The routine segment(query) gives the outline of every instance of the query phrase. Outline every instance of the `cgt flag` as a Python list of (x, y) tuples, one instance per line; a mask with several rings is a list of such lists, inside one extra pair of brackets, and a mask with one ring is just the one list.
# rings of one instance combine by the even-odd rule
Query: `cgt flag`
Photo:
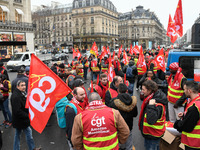
[(179, 0), (176, 10), (174, 17), (175, 27), (176, 27), (176, 31), (179, 35), (181, 38), (183, 35), (183, 20), (182, 5), (182, 0)]
[(164, 73), (166, 69), (165, 64), (164, 50), (163, 47), (159, 52), (155, 59), (156, 63), (157, 61), (158, 69), (161, 69)]
[(96, 46), (96, 42), (94, 42), (92, 47), (90, 51), (91, 55), (92, 53), (97, 59), (98, 53), (98, 47)]
[(171, 16), (172, 15), (169, 15), (169, 19), (168, 23), (167, 34), (166, 35), (170, 37), (171, 37), (171, 42), (173, 43), (177, 40), (178, 36), (176, 30), (175, 24), (172, 19)]
[(31, 59), (30, 70), (30, 74), (28, 84), (28, 93), (26, 102), (26, 106), (29, 110), (29, 116), (31, 124), (31, 125), (37, 132), (42, 133), (42, 132), (46, 125), (52, 112), (57, 101), (58, 101), (65, 96), (71, 92), (71, 89), (52, 71), (39, 59), (33, 54), (32, 53)]

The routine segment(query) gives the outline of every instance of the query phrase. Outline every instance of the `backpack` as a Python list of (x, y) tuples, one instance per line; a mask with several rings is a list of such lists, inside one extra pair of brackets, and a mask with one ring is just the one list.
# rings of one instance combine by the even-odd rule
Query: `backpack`
[(67, 106), (68, 106), (74, 109), (74, 110), (77, 115), (77, 109), (74, 104), (70, 103), (70, 101), (65, 97), (62, 98), (62, 99), (57, 102), (55, 106), (57, 118), (57, 121), (60, 128), (64, 128), (66, 127), (66, 123), (65, 110)]
[(128, 67), (126, 71), (126, 77), (131, 78), (135, 77), (134, 76), (132, 73), (133, 69), (133, 66), (129, 66), (128, 64)]
[(8, 93), (12, 92), (11, 91), (11, 82), (9, 80), (4, 80), (3, 84), (5, 81), (9, 82), (8, 83), (8, 89), (9, 89)]

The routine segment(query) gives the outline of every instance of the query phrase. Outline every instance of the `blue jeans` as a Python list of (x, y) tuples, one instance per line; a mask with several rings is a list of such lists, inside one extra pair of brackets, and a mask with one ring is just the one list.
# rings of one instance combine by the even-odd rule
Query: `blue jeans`
[(144, 145), (146, 150), (159, 150), (160, 139), (156, 140), (153, 140), (145, 138)]
[(134, 87), (134, 83), (130, 83), (128, 87), (128, 93), (131, 95), (129, 96), (133, 96)]
[(13, 150), (20, 150), (20, 137), (22, 130), (25, 134), (26, 136), (26, 139), (29, 150), (33, 150), (35, 147), (34, 141), (32, 135), (32, 131), (30, 127), (30, 126), (24, 129), (18, 129), (16, 128), (14, 140), (14, 145)]
[(92, 80), (96, 80), (97, 78), (97, 74), (95, 73), (93, 73), (92, 78)]
[(3, 114), (5, 121), (7, 121), (12, 122), (12, 118), (11, 113), (9, 109), (9, 99), (7, 98), (4, 102), (0, 104), (0, 106), (3, 112)]

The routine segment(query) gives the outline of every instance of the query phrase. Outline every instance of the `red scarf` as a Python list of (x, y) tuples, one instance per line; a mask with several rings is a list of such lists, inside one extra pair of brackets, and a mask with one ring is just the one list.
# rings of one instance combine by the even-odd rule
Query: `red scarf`
[(93, 109), (94, 110), (95, 109), (99, 109), (104, 108), (107, 106), (104, 104), (103, 103), (101, 100), (95, 100), (89, 103), (89, 105), (85, 108), (88, 109)]
[(149, 102), (152, 98), (154, 94), (153, 92), (152, 94), (151, 94), (145, 98), (141, 106), (141, 110), (140, 113), (138, 127), (139, 125), (139, 131), (140, 129), (140, 123), (142, 119), (144, 111), (144, 110)]
[(121, 70), (121, 66), (119, 61), (117, 59), (117, 65), (115, 59), (113, 62), (114, 68), (118, 68), (118, 72), (119, 71)]
[(104, 88), (102, 90), (102, 98), (105, 102), (105, 94), (108, 88), (108, 82), (106, 86), (104, 85), (100, 82), (100, 87)]
[[(179, 67), (174, 78), (173, 82), (175, 83), (177, 81), (180, 74), (182, 70), (183, 69)], [(168, 82), (168, 85), (172, 77), (172, 74), (170, 74), (170, 75), (167, 82)]]

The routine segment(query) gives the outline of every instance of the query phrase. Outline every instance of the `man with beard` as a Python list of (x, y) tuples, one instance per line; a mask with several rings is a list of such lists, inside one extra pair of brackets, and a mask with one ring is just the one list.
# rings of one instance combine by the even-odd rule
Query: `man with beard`
[(185, 94), (189, 99), (184, 112), (185, 113), (181, 112), (177, 115), (182, 119), (176, 121), (174, 125), (174, 129), (175, 128), (180, 132), (182, 132), (181, 139), (181, 144), (182, 142), (185, 146), (185, 150), (199, 150), (200, 148), (200, 137), (199, 139), (200, 131), (200, 111), (199, 113), (200, 107), (200, 100), (198, 84), (194, 81), (186, 81), (185, 85), (184, 86), (184, 92)]
[(158, 86), (157, 85), (154, 81), (150, 80), (146, 80), (142, 85), (142, 94), (143, 92), (145, 98), (142, 104), (139, 119), (139, 128), (141, 131), (143, 137), (145, 138), (144, 145), (146, 149), (147, 150), (158, 150), (159, 148), (160, 139), (163, 135), (165, 132), (166, 127), (165, 126), (165, 106), (163, 106), (167, 104), (167, 99), (165, 94), (160, 90), (158, 90)]
[(80, 113), (84, 110), (81, 106), (81, 105), (84, 101), (85, 97), (85, 92), (83, 88), (79, 87), (78, 87), (74, 89), (73, 94), (74, 96), (70, 102), (70, 103), (76, 107), (77, 113), (76, 112), (73, 108), (67, 105), (65, 114), (66, 118), (66, 134), (70, 150), (73, 150), (73, 146), (71, 142), (71, 137), (73, 124), (75, 116)]

